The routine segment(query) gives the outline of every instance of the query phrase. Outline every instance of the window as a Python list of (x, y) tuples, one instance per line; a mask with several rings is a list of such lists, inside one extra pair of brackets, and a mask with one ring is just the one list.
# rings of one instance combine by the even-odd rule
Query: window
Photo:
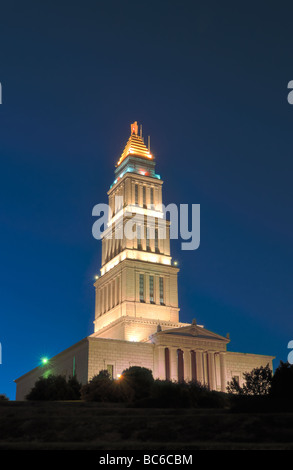
[(137, 249), (142, 250), (141, 235), (141, 229), (142, 229), (140, 225), (137, 225)]
[(146, 207), (146, 188), (147, 187), (143, 186), (143, 207), (147, 208)]
[(159, 252), (158, 243), (158, 229), (155, 229), (155, 252), (159, 253), (157, 252)]
[(160, 304), (163, 305), (164, 305), (164, 281), (162, 277), (160, 277), (159, 280), (159, 288), (160, 300)]
[(144, 302), (144, 276), (145, 275), (141, 274), (139, 276), (139, 294), (140, 302)]
[(139, 185), (135, 184), (135, 204), (138, 205), (138, 186)]
[(150, 276), (149, 279), (149, 291), (150, 299), (150, 303), (154, 303), (154, 276)]
[(146, 234), (146, 250), (149, 251), (150, 251), (150, 246), (149, 231), (147, 227)]
[(113, 372), (114, 366), (112, 364), (108, 364), (107, 366), (107, 370), (109, 374), (111, 379), (113, 379)]
[(152, 187), (150, 190), (150, 203), (152, 207), (154, 204), (154, 190)]

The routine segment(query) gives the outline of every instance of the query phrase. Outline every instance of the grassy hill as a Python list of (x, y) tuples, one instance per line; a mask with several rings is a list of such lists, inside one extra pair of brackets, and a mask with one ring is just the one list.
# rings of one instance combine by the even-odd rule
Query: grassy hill
[(157, 409), (129, 408), (122, 406), (80, 402), (1, 402), (0, 407), (0, 449), (69, 449), (124, 450), (179, 450), (256, 449), (293, 449), (293, 413), (232, 413), (228, 410), (204, 409)]

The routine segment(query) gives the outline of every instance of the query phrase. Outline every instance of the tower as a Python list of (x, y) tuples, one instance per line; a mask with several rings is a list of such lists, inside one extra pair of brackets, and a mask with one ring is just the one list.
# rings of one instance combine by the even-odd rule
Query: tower
[(169, 223), (166, 219), (162, 203), (162, 180), (155, 170), (155, 158), (144, 142), (141, 127), (139, 134), (137, 121), (131, 124), (131, 134), (115, 168), (115, 179), (108, 192), (109, 204), (109, 213), (108, 224), (102, 236), (102, 252), (101, 275), (95, 283), (96, 295), (95, 309), (94, 336), (140, 342), (149, 342), (149, 336), (157, 330), (158, 324), (163, 330), (179, 326), (179, 316), (177, 281), (178, 268), (172, 262), (170, 251), (170, 232)]
[(116, 166), (115, 179), (108, 192), (110, 210), (108, 220), (102, 236), (102, 253), (101, 274), (95, 283), (96, 296), (95, 303), (94, 333), (51, 358), (46, 367), (37, 367), (15, 380), (17, 387), (16, 400), (23, 400), (39, 376), (50, 373), (69, 377), (76, 376), (83, 385), (105, 368), (113, 378), (119, 377), (124, 370), (133, 365), (148, 368), (156, 379), (177, 381), (196, 381), (206, 385), (213, 390), (226, 391), (227, 382), (236, 376), (242, 385), (242, 374), (255, 368), (269, 364), (272, 370), (273, 356), (226, 351), (230, 339), (208, 330), (193, 320), (192, 324), (179, 323), (177, 280), (178, 269), (172, 261), (170, 253), (170, 228), (163, 209), (162, 196), (162, 180), (155, 172), (155, 159), (144, 142), (141, 129), (139, 135), (136, 121), (131, 126), (131, 134)]

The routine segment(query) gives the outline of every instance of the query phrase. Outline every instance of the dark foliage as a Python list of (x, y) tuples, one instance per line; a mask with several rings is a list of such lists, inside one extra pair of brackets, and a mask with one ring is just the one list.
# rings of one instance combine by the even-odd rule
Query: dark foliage
[(293, 410), (293, 364), (285, 363), (280, 360), (280, 365), (276, 370), (273, 377), (271, 386), (270, 395), (274, 402), (275, 409)]
[(188, 391), (188, 385), (184, 383), (180, 383), (180, 384), (168, 381), (155, 380), (151, 387), (150, 394), (150, 405), (160, 408), (167, 408), (172, 407), (185, 408), (190, 406), (191, 402), (190, 397)]
[(154, 377), (153, 379), (152, 371), (146, 368), (137, 366), (133, 366), (123, 371), (120, 380), (122, 382), (133, 391), (133, 400), (139, 400), (148, 396), (149, 396), (151, 388), (154, 382)]
[(189, 393), (191, 406), (201, 408), (225, 408), (229, 406), (229, 398), (227, 394), (219, 391), (209, 390), (209, 388), (197, 382), (190, 382), (188, 385), (188, 389)]
[(107, 370), (101, 370), (99, 374), (93, 377), (88, 384), (84, 385), (81, 389), (81, 399), (86, 401), (105, 402), (127, 402), (133, 400), (134, 393), (132, 389), (122, 380), (113, 380), (110, 376)]
[(0, 401), (9, 401), (9, 398), (4, 394), (0, 394)]
[(81, 398), (86, 401), (93, 401), (114, 403), (120, 402), (132, 407), (159, 408), (208, 408), (229, 409), (233, 412), (265, 412), (283, 410), (292, 410), (293, 382), (293, 366), (281, 363), (273, 377), (268, 366), (254, 369), (249, 373), (244, 374), (245, 384), (241, 387), (235, 382), (230, 383), (229, 393), (210, 390), (205, 386), (197, 382), (179, 383), (162, 380), (154, 380), (151, 371), (145, 368), (136, 366), (125, 370), (122, 374), (120, 379), (114, 380), (110, 377), (107, 371), (102, 371), (86, 385), (82, 387)]
[(269, 394), (271, 386), (272, 378), (272, 373), (271, 369), (268, 365), (264, 367), (255, 368), (251, 371), (243, 374), (245, 381), (244, 385), (241, 387), (234, 377), (231, 382), (228, 383), (227, 389), (228, 393), (235, 393), (241, 395), (265, 395)]
[(264, 393), (258, 393), (262, 388), (256, 386), (254, 387), (255, 393), (245, 393), (241, 390), (242, 393), (235, 394), (235, 392), (230, 394), (231, 411), (236, 412), (276, 412), (280, 411), (285, 412), (293, 410), (293, 366), (288, 363), (284, 363), (281, 361), (279, 366), (276, 370), (270, 381), (270, 386), (268, 392)]
[(120, 379), (114, 380), (110, 377), (107, 371), (102, 371), (96, 376), (92, 378), (90, 382), (82, 387), (81, 394), (81, 398), (86, 401), (109, 402), (115, 403), (122, 402), (130, 406), (140, 407), (173, 408), (185, 408), (189, 407), (200, 408), (226, 408), (229, 404), (227, 394), (210, 390), (206, 387), (194, 382), (186, 383), (177, 383), (169, 381), (159, 380), (154, 380), (150, 370), (139, 366), (133, 366), (123, 371)]
[(54, 401), (61, 400), (80, 400), (80, 393), (81, 385), (75, 377), (70, 377), (67, 382), (66, 378), (60, 375), (50, 375), (47, 377), (40, 377), (36, 382), (32, 389), (26, 397), (27, 400), (35, 401), (40, 400)]

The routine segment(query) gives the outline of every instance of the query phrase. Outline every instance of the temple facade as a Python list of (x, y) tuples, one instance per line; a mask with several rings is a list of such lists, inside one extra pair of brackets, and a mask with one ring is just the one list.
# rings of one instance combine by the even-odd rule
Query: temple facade
[(131, 125), (130, 136), (116, 166), (115, 179), (108, 192), (108, 216), (102, 236), (102, 256), (100, 274), (95, 281), (95, 316), (93, 333), (54, 357), (45, 365), (37, 367), (16, 380), (16, 400), (23, 400), (40, 376), (46, 374), (62, 374), (67, 377), (74, 376), (82, 383), (86, 383), (101, 370), (107, 370), (114, 379), (118, 378), (126, 368), (136, 365), (151, 369), (156, 379), (178, 381), (198, 381), (213, 390), (226, 391), (227, 383), (235, 376), (242, 385), (243, 373), (268, 364), (272, 369), (273, 356), (230, 352), (227, 348), (230, 339), (205, 329), (203, 325), (198, 325), (194, 318), (190, 324), (179, 322), (177, 278), (179, 270), (170, 253), (170, 224), (163, 209), (162, 196), (162, 180), (155, 170), (155, 159), (136, 122)]

